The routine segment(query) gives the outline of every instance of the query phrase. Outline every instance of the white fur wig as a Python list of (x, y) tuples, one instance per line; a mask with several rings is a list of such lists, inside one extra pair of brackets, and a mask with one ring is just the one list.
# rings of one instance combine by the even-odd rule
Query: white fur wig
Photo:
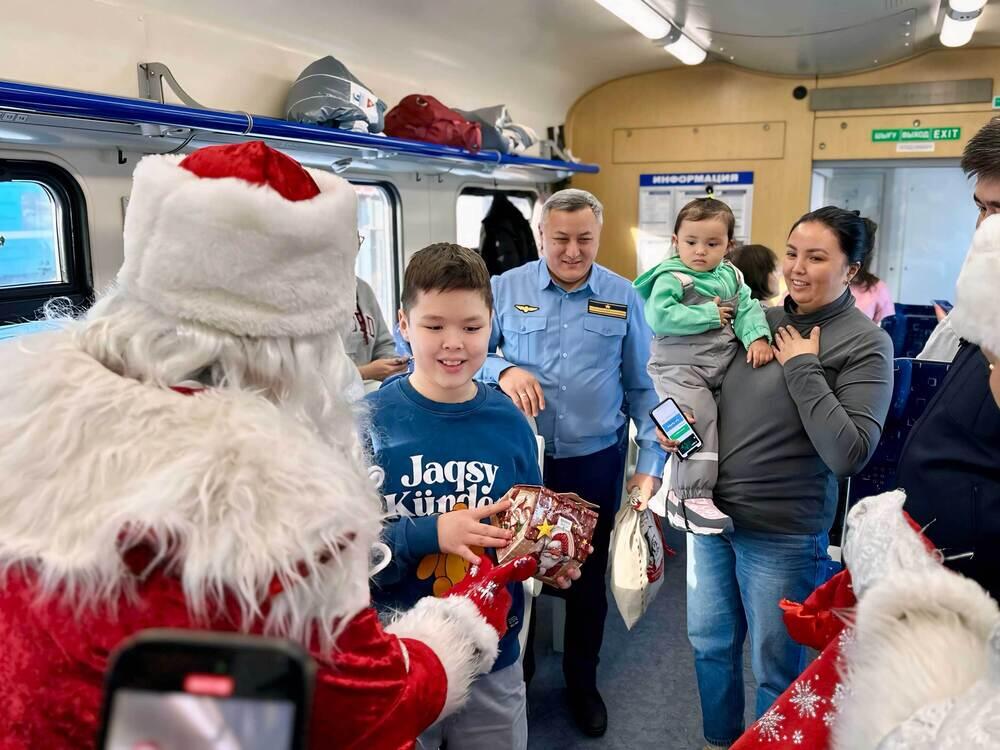
[(124, 262), (117, 281), (131, 295), (173, 318), (199, 322), (237, 335), (258, 337), (301, 336), (347, 329), (355, 306), (354, 262), (357, 254), (357, 201), (353, 187), (344, 179), (320, 170), (306, 169), (321, 192), (308, 200), (288, 200), (272, 187), (233, 177), (201, 177), (180, 165), (185, 156), (153, 155), (144, 157), (136, 167), (124, 227)]
[(957, 283), (955, 306), (949, 317), (954, 329), (959, 336), (995, 354), (1000, 356), (1000, 313), (997, 308), (997, 298), (1000, 291), (1000, 216), (993, 215), (985, 219), (977, 230)]
[(849, 514), (844, 554), (859, 600), (855, 615), (853, 638), (847, 640), (844, 651), (843, 695), (833, 727), (833, 747), (839, 750), (873, 750), (890, 733), (922, 707), (961, 695), (986, 673), (989, 635), (1000, 617), (996, 604), (976, 583), (944, 568), (905, 520), (902, 511), (905, 494), (897, 491), (862, 500)]
[[(210, 615), (228, 591), (240, 605), (244, 627), (260, 617), (267, 632), (305, 640), (312, 625), (330, 646), (337, 628), (369, 603), (368, 575), (370, 551), (379, 534), (380, 504), (356, 448), (355, 423), (348, 418), (327, 425), (330, 432), (341, 431), (340, 440), (320, 440), (314, 425), (251, 391), (217, 387), (191, 397), (115, 373), (75, 344), (71, 333), (58, 331), (5, 342), (0, 349), (0, 475), (0, 566), (29, 565), (38, 573), (42, 595), (57, 595), (79, 607), (100, 606), (130, 592), (133, 578), (122, 561), (123, 529), (134, 539), (153, 539), (163, 554), (171, 544), (189, 608), (196, 616)], [(275, 577), (285, 585), (265, 616), (259, 607)], [(328, 562), (318, 560), (323, 552), (331, 553)]]

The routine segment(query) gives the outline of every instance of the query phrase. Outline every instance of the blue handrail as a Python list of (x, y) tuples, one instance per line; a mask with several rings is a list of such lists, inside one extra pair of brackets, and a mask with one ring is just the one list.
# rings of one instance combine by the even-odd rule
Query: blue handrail
[(471, 152), (464, 149), (392, 137), (387, 137), (291, 122), (271, 117), (209, 109), (202, 109), (118, 96), (6, 81), (0, 81), (0, 109), (27, 111), (43, 114), (139, 124), (149, 124), (259, 138), (271, 138), (315, 144), (374, 150), (378, 152), (434, 159), (597, 174), (599, 167), (593, 164), (567, 162), (524, 156), (514, 156), (492, 151)]

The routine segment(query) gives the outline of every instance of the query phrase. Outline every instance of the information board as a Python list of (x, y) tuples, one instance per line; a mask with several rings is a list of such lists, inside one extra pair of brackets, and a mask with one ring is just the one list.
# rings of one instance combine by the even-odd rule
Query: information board
[(734, 240), (740, 245), (750, 241), (753, 188), (753, 172), (730, 172), (672, 173), (642, 174), (639, 181), (639, 194), (638, 227), (636, 240), (637, 274), (643, 273), (674, 253), (671, 242), (676, 217), (685, 204), (696, 198), (710, 196), (728, 204), (733, 211), (736, 221)]

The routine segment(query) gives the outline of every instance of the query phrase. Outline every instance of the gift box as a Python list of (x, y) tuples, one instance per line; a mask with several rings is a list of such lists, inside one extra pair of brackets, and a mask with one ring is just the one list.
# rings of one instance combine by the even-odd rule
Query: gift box
[(497, 551), (500, 564), (527, 554), (537, 559), (539, 567), (535, 578), (554, 586), (558, 576), (565, 575), (574, 569), (579, 569), (591, 551), (590, 545), (598, 519), (598, 506), (588, 502), (573, 493), (557, 493), (537, 485), (514, 485), (501, 500), (508, 499), (512, 502), (511, 509), (492, 518), (495, 525), (512, 531), (514, 535), (509, 545)]

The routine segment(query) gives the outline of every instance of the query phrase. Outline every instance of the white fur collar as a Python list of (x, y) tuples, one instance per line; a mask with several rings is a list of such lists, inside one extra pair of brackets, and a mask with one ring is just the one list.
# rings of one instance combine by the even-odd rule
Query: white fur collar
[[(0, 346), (0, 539), (0, 567), (27, 566), (38, 571), (42, 595), (57, 593), (79, 606), (99, 605), (131, 591), (131, 579), (118, 550), (123, 528), (138, 539), (147, 536), (176, 545), (180, 579), (193, 614), (209, 615), (227, 591), (240, 603), (244, 626), (261, 617), (267, 631), (305, 640), (314, 623), (328, 644), (338, 621), (345, 621), (367, 605), (369, 552), (379, 533), (379, 500), (363, 466), (319, 440), (313, 431), (265, 400), (250, 393), (219, 389), (190, 397), (120, 377), (74, 346), (69, 332), (61, 331), (12, 340)], [(275, 577), (285, 585), (286, 592), (273, 599), (266, 617), (258, 607)], [(326, 549), (334, 558), (323, 565), (315, 557)], [(297, 568), (300, 562), (309, 570), (304, 578)]]

